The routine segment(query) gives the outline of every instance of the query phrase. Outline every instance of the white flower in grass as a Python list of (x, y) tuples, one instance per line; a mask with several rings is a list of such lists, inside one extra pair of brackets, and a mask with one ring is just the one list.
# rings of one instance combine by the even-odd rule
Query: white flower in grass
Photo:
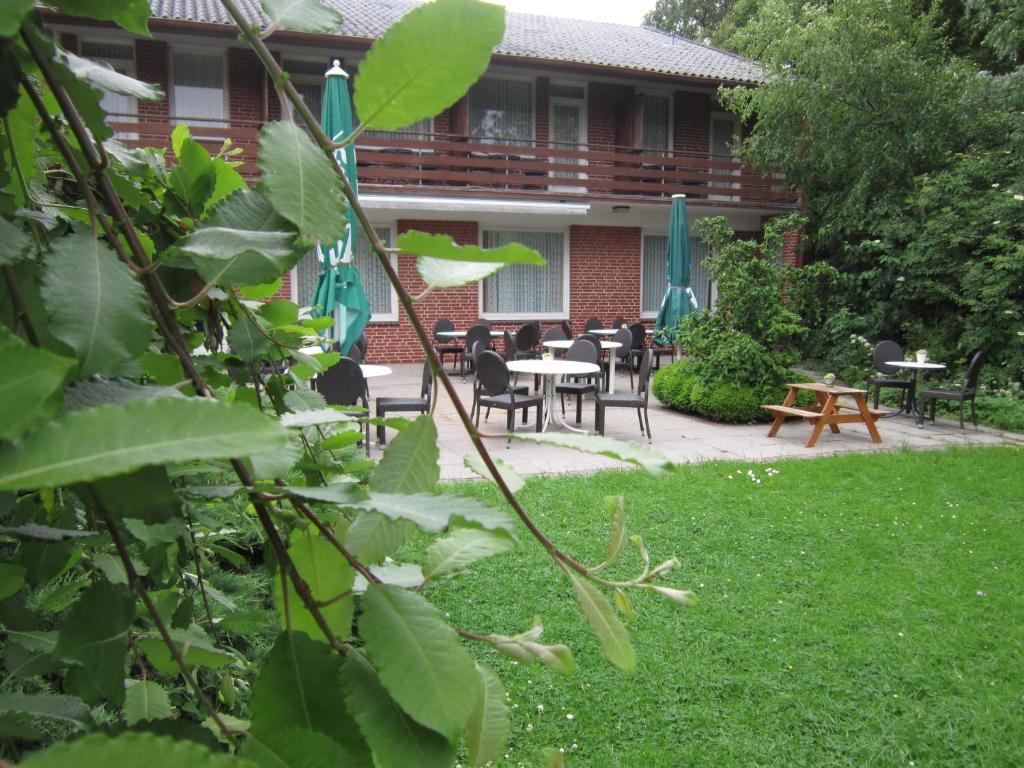
[(1000, 186), (1000, 184), (998, 183), (994, 183), (990, 186), (993, 188), (998, 189)]
[(1024, 201), (1024, 194), (1013, 194), (1014, 200), (1020, 201)]
[(545, 709), (544, 705), (542, 704), (538, 704), (536, 708), (539, 713), (544, 713)]
[(574, 716), (573, 713), (567, 713), (566, 718), (566, 719), (571, 721), (574, 720)]

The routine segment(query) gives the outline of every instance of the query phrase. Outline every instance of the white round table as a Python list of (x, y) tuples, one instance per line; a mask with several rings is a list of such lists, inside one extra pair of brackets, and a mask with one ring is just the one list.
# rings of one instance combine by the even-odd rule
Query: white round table
[(392, 368), (383, 365), (361, 364), (360, 368), (363, 374), (364, 379), (379, 377), (393, 374)]
[[(610, 362), (609, 375), (607, 385), (607, 392), (613, 395), (615, 384), (615, 368), (617, 355), (613, 352), (610, 355)], [(566, 350), (570, 348), (575, 340), (552, 340), (543, 342), (543, 346), (548, 348)], [(617, 342), (601, 340), (601, 346), (603, 350), (616, 350), (623, 345)]]
[[(437, 336), (449, 338), (466, 338), (468, 331), (441, 331), (436, 334)], [(496, 331), (492, 330), (489, 335), (493, 338), (503, 337), (504, 331)]]
[(619, 332), (622, 328), (601, 328), (595, 329), (589, 331), (585, 331), (585, 333), (592, 333), (599, 336), (612, 336)]
[(508, 361), (507, 366), (511, 372), (539, 375), (543, 377), (544, 409), (542, 431), (546, 431), (549, 423), (552, 419), (560, 426), (585, 434), (587, 430), (579, 429), (567, 424), (554, 404), (555, 388), (555, 377), (565, 375), (583, 376), (597, 373), (601, 370), (596, 364), (558, 359), (532, 359), (528, 360)]
[(913, 377), (908, 397), (908, 407), (907, 412), (913, 416), (918, 427), (923, 429), (924, 421), (923, 411), (918, 408), (916, 395), (920, 372), (932, 370), (943, 370), (948, 367), (944, 364), (929, 362), (922, 362), (902, 360), (898, 361), (885, 361), (885, 365), (890, 365), (905, 370), (913, 370)]

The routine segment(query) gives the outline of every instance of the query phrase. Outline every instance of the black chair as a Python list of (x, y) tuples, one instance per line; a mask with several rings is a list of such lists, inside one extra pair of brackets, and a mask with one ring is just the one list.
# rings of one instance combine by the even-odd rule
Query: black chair
[(651, 349), (655, 363), (655, 370), (659, 370), (661, 365), (661, 360), (663, 356), (668, 355), (671, 363), (675, 361), (675, 353), (676, 349), (674, 344), (663, 345), (654, 340)]
[[(631, 391), (633, 387), (633, 374), (632, 367), (629, 363), (632, 341), (632, 335), (629, 330), (620, 328), (610, 340), (617, 343), (621, 346), (610, 350), (610, 355), (614, 355), (617, 368), (624, 364), (628, 367), (631, 381)], [(611, 377), (611, 364), (609, 355), (609, 360), (606, 366), (607, 376)]]
[(551, 351), (555, 356), (560, 357), (564, 354), (565, 350), (543, 347), (543, 343), (550, 341), (564, 341), (568, 339), (562, 328), (558, 326), (553, 326), (544, 333), (542, 340), (542, 352)]
[(516, 355), (518, 350), (515, 337), (510, 331), (507, 330), (503, 332), (503, 348), (502, 355), (504, 360), (509, 361), (517, 359)]
[(930, 418), (934, 425), (937, 400), (947, 400), (959, 402), (960, 406), (959, 410), (960, 428), (964, 430), (964, 411), (967, 400), (971, 403), (971, 416), (973, 425), (977, 430), (976, 398), (977, 384), (981, 369), (985, 361), (986, 355), (984, 351), (977, 351), (970, 361), (962, 388), (958, 390), (936, 389), (926, 389), (921, 391), (922, 405), (922, 415), (929, 401), (931, 401)]
[[(513, 335), (508, 331), (504, 331), (504, 353), (502, 357), (506, 362), (515, 359), (515, 341)], [(471, 419), (479, 405), (479, 396), (480, 392), (479, 377), (475, 375), (473, 383), (473, 397), (470, 415)], [(526, 395), (529, 391), (528, 385), (518, 385), (518, 374), (512, 374), (514, 381), (510, 389), (517, 395)], [(481, 342), (475, 342), (473, 350), (473, 367), (476, 372), (480, 354), (488, 349)], [(524, 408), (523, 415), (523, 424), (527, 422), (527, 412)], [(489, 408), (484, 420), (488, 420), (490, 410)]]
[(435, 351), (443, 368), (445, 355), (452, 355), (453, 361), (457, 360), (463, 349), (462, 345), (455, 342), (454, 337), (443, 337), (439, 335), (442, 332), (448, 332), (455, 331), (455, 327), (451, 320), (444, 318), (440, 318), (434, 323), (433, 330)]
[(569, 377), (575, 380), (596, 378), (599, 389), (603, 388), (605, 379), (604, 375), (604, 371), (601, 367), (601, 362), (604, 352), (600, 338), (594, 334), (584, 333), (579, 336), (577, 340), (584, 340), (590, 343), (594, 347), (597, 363), (600, 369), (598, 373), (580, 377)]
[(618, 330), (622, 328), (623, 325), (627, 325), (627, 322), (624, 317), (620, 316), (614, 319), (609, 327), (610, 328)]
[(526, 323), (519, 328), (516, 333), (516, 359), (536, 359), (536, 348), (540, 341), (540, 335), (537, 324), (532, 323)]
[[(382, 419), (386, 417), (388, 413), (397, 412), (425, 413), (429, 411), (433, 381), (429, 361), (425, 361), (423, 365), (420, 396), (416, 398), (408, 397), (378, 397), (375, 404), (377, 417)], [(386, 432), (384, 424), (378, 424), (377, 429), (378, 443), (382, 446), (386, 444)]]
[(482, 325), (486, 326), (488, 330), (492, 330), (492, 324), (490, 320), (481, 317), (475, 321), (474, 325)]
[(636, 394), (630, 393), (620, 393), (610, 394), (598, 391), (595, 396), (595, 427), (599, 435), (604, 435), (605, 425), (605, 409), (615, 407), (636, 408), (642, 435), (645, 431), (650, 443), (651, 433), (648, 415), (648, 399), (653, 355), (651, 350), (647, 350), (641, 359)]
[(902, 371), (899, 367), (886, 364), (886, 361), (904, 360), (904, 350), (896, 341), (886, 340), (877, 344), (872, 353), (872, 361), (877, 373), (868, 378), (868, 391), (874, 390), (873, 405), (875, 409), (879, 408), (880, 394), (881, 388), (889, 388), (901, 390), (901, 398), (898, 410), (902, 410), (906, 399), (914, 396), (913, 387), (913, 380), (899, 377)]
[(510, 387), (510, 374), (504, 360), (495, 352), (488, 350), (478, 355), (477, 374), (480, 390), (475, 423), (479, 428), (480, 411), (484, 407), (506, 410), (506, 428), (510, 434), (508, 444), (510, 445), (516, 411), (522, 409), (537, 408), (536, 431), (541, 432), (543, 424), (542, 413), (543, 397), (539, 395), (517, 395)]
[(631, 334), (631, 344), (630, 348), (629, 361), (631, 369), (637, 369), (646, 346), (646, 340), (647, 336), (645, 326), (641, 323), (634, 323), (628, 327)]
[[(350, 406), (360, 406), (367, 410), (368, 403), (366, 382), (358, 363), (348, 357), (342, 357), (337, 363), (318, 375), (316, 388), (329, 405)], [(364, 444), (367, 455), (369, 455), (369, 421), (366, 420)], [(366, 417), (366, 412), (348, 412), (348, 414), (362, 418)]]
[(363, 351), (358, 343), (353, 344), (346, 356), (359, 365), (363, 364), (364, 360)]
[(570, 322), (564, 319), (561, 323), (561, 328), (567, 340), (573, 338), (572, 327)]
[[(577, 398), (576, 407), (576, 424), (580, 423), (582, 415), (582, 398), (584, 394), (597, 391), (597, 385), (589, 379), (578, 377), (572, 380), (568, 379), (558, 383), (555, 390), (560, 396), (563, 419), (565, 414), (565, 394), (575, 394)], [(566, 353), (565, 359), (571, 361), (599, 364), (599, 358), (595, 347), (585, 339), (577, 339)]]
[(465, 338), (465, 344), (460, 359), (460, 374), (463, 380), (465, 379), (465, 365), (468, 361), (472, 367), (474, 360), (473, 349), (475, 343), (480, 342), (483, 350), (489, 348), (490, 344), (490, 328), (478, 323), (470, 327)]
[(605, 326), (603, 322), (599, 317), (592, 316), (585, 321), (584, 332), (588, 332), (595, 330), (601, 329)]

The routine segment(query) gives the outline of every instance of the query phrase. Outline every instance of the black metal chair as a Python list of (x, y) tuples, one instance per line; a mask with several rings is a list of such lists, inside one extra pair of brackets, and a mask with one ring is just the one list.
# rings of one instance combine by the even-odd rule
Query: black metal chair
[(567, 377), (573, 380), (584, 379), (588, 380), (596, 377), (598, 389), (603, 388), (605, 379), (604, 370), (601, 364), (604, 352), (600, 338), (594, 334), (588, 333), (584, 333), (579, 336), (577, 340), (584, 340), (590, 343), (594, 348), (596, 356), (596, 360), (599, 367), (599, 372), (594, 374), (580, 377)]
[(535, 407), (537, 411), (536, 431), (541, 432), (543, 424), (542, 414), (543, 397), (539, 395), (517, 395), (511, 388), (510, 373), (504, 360), (495, 352), (488, 350), (479, 354), (477, 366), (477, 377), (480, 389), (475, 424), (479, 428), (480, 410), (485, 407), (506, 410), (506, 428), (510, 434), (508, 444), (511, 444), (511, 434), (514, 428), (515, 412), (520, 409), (524, 410)]
[(872, 362), (878, 374), (868, 377), (868, 391), (874, 390), (873, 405), (875, 409), (879, 408), (880, 394), (881, 388), (889, 388), (901, 390), (901, 400), (898, 410), (902, 410), (907, 397), (915, 397), (913, 390), (914, 384), (913, 380), (900, 377), (901, 369), (896, 366), (888, 365), (885, 361), (904, 360), (904, 350), (896, 341), (886, 340), (877, 344), (872, 353)]
[(491, 321), (485, 318), (480, 317), (475, 321), (474, 325), (484, 325), (490, 330), (492, 329), (492, 325)]
[(628, 327), (631, 334), (631, 341), (629, 358), (629, 362), (631, 369), (637, 369), (646, 346), (646, 340), (647, 336), (645, 326), (641, 323), (634, 323)]
[(474, 356), (473, 352), (474, 344), (481, 342), (483, 350), (489, 348), (490, 344), (490, 328), (478, 323), (470, 327), (465, 338), (465, 344), (460, 357), (460, 376), (465, 380), (465, 365), (468, 361), (472, 367), (474, 360)]
[(516, 359), (536, 359), (536, 348), (540, 341), (540, 336), (537, 325), (533, 323), (526, 323), (519, 328), (516, 333)]
[[(358, 363), (348, 357), (342, 357), (337, 363), (318, 375), (315, 387), (329, 405), (350, 406), (360, 406), (364, 409), (368, 409), (368, 403), (366, 382)], [(366, 420), (364, 444), (367, 455), (369, 455), (369, 421)], [(365, 419), (368, 413), (360, 411), (342, 412)]]
[[(422, 372), (420, 397), (416, 398), (410, 397), (378, 397), (375, 402), (376, 414), (378, 418), (386, 418), (387, 414), (395, 412), (426, 413), (429, 409), (433, 382), (429, 361), (425, 361)], [(377, 429), (377, 435), (378, 443), (382, 446), (386, 444), (386, 432), (384, 424), (378, 424)]]
[(610, 340), (621, 345), (617, 348), (609, 350), (609, 360), (605, 366), (607, 376), (611, 377), (611, 365), (610, 356), (614, 354), (617, 368), (624, 364), (628, 367), (631, 381), (631, 391), (634, 385), (633, 382), (633, 374), (632, 367), (629, 363), (632, 341), (632, 335), (629, 330), (620, 328)]
[(510, 331), (507, 330), (503, 332), (503, 346), (502, 355), (504, 360), (509, 361), (517, 359), (516, 355), (518, 350), (515, 337)]
[[(572, 379), (567, 379), (557, 384), (555, 391), (560, 395), (562, 415), (565, 416), (565, 394), (575, 394), (577, 398), (576, 407), (576, 424), (580, 423), (582, 415), (582, 399), (584, 394), (597, 391), (597, 384), (590, 379), (578, 377)], [(565, 359), (571, 361), (599, 364), (599, 358), (595, 347), (586, 339), (577, 339), (567, 351)]]
[(934, 425), (936, 413), (936, 405), (938, 400), (947, 400), (959, 402), (960, 406), (959, 411), (960, 429), (964, 430), (964, 415), (965, 403), (969, 401), (971, 405), (971, 415), (973, 426), (977, 429), (976, 399), (978, 379), (987, 354), (982, 350), (975, 353), (970, 361), (962, 388), (958, 390), (936, 389), (926, 389), (921, 391), (922, 405), (922, 415), (930, 400), (931, 404), (929, 417)]
[(614, 319), (609, 327), (610, 328), (618, 330), (622, 328), (623, 325), (627, 325), (627, 322), (623, 316), (619, 316)]
[[(501, 356), (505, 361), (514, 360), (516, 350), (514, 336), (508, 331), (504, 331), (504, 352)], [(479, 405), (480, 388), (478, 375), (475, 375), (473, 383), (473, 397), (470, 415), (471, 419)], [(529, 391), (528, 385), (518, 385), (518, 374), (509, 373), (513, 376), (513, 383), (510, 389), (517, 395), (526, 395)], [(488, 349), (481, 342), (475, 342), (473, 350), (473, 368), (476, 372), (480, 354)], [(524, 408), (523, 415), (523, 424), (527, 422), (527, 412)], [(490, 410), (489, 408), (484, 420), (488, 420)]]
[(648, 414), (648, 402), (653, 355), (651, 350), (647, 350), (641, 360), (636, 393), (620, 393), (610, 394), (598, 391), (595, 396), (595, 427), (599, 435), (604, 435), (605, 427), (605, 409), (615, 407), (636, 408), (642, 435), (646, 431), (647, 438), (651, 443), (651, 433)]
[(554, 341), (564, 341), (568, 339), (562, 328), (558, 326), (553, 326), (544, 333), (542, 340), (542, 352), (551, 351), (557, 357), (564, 356), (565, 350), (553, 349), (549, 349), (543, 346), (543, 342)]
[(567, 340), (573, 338), (573, 333), (571, 323), (564, 319), (561, 323), (561, 328)]
[(447, 318), (440, 318), (434, 323), (433, 330), (435, 351), (443, 368), (445, 355), (452, 355), (453, 361), (457, 360), (463, 349), (462, 345), (455, 342), (454, 337), (443, 337), (438, 334), (445, 332), (450, 332), (455, 331), (455, 327), (451, 320)]
[(595, 330), (602, 329), (604, 325), (603, 321), (599, 318), (595, 316), (592, 316), (585, 321), (584, 332), (588, 332)]
[(357, 341), (349, 350), (348, 354), (346, 356), (359, 365), (363, 364), (364, 360), (363, 351)]

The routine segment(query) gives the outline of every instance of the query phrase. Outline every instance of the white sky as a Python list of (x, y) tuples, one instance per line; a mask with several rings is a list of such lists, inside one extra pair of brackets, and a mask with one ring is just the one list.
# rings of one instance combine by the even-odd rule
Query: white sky
[(511, 11), (569, 18), (574, 18), (617, 23), (639, 26), (645, 13), (654, 8), (655, 0), (490, 0), (506, 7)]

